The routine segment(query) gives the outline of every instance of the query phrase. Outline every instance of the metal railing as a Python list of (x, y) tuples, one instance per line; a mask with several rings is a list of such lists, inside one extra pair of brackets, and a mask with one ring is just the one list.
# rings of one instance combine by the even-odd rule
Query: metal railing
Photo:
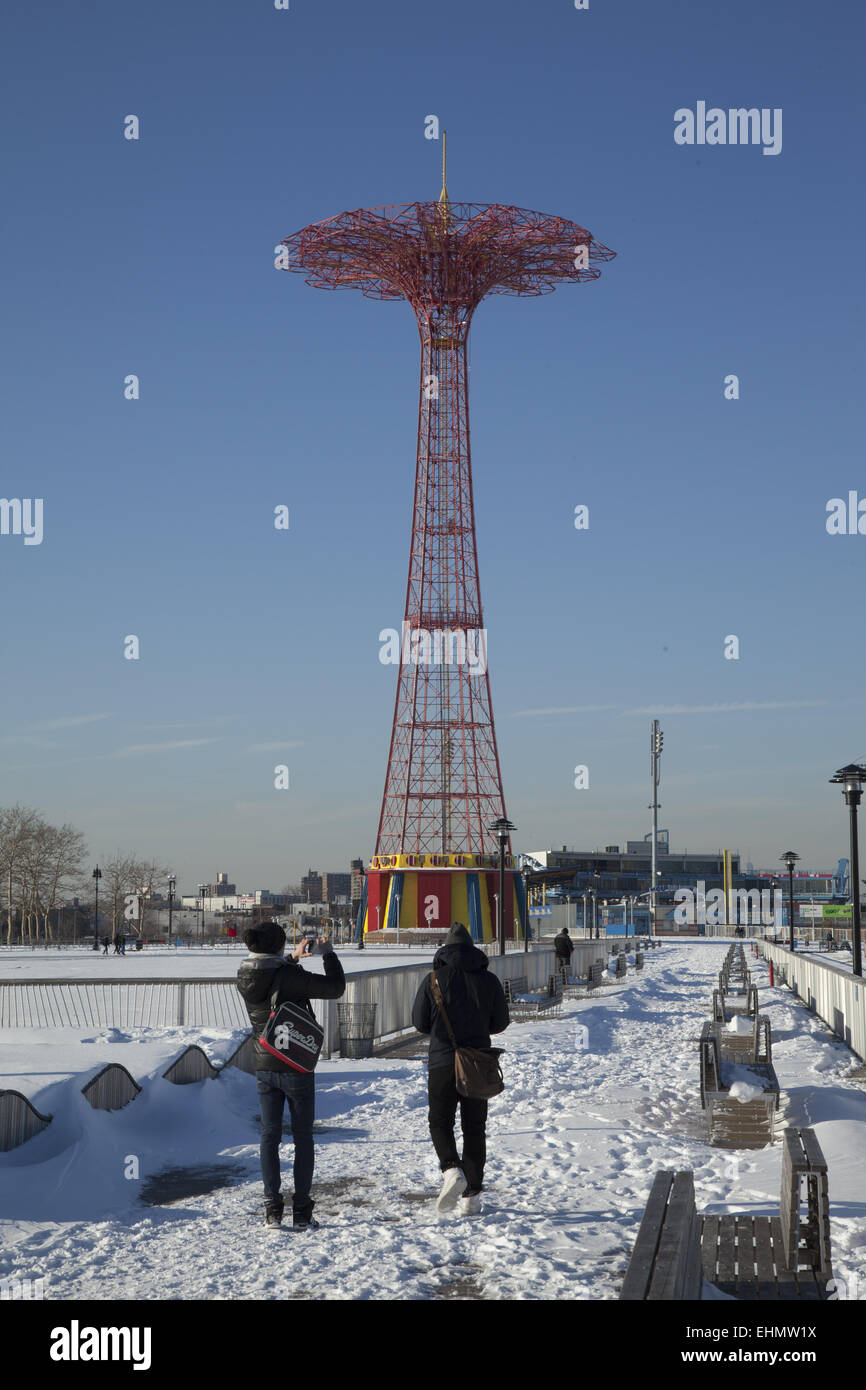
[[(160, 977), (135, 981), (128, 978), (0, 981), (0, 1028), (89, 1028), (192, 1027), (249, 1028), (249, 1018), (233, 978), (190, 978)], [(423, 978), (430, 972), (432, 961), (348, 974), (342, 1003), (378, 1003), (376, 1037), (386, 1037), (410, 1029), (412, 1004)], [(525, 975), (531, 988), (545, 983), (554, 968), (554, 950), (537, 948), (529, 952), (515, 951), (489, 957), (489, 969), (501, 979)], [(325, 1030), (324, 1050), (330, 1054), (339, 1050), (339, 1029), (335, 1001), (313, 1000), (314, 1012)], [(576, 942), (572, 968), (585, 972), (594, 959), (606, 957), (606, 942)]]
[(784, 983), (844, 1041), (853, 1052), (866, 1062), (866, 987), (862, 979), (825, 961), (791, 951), (783, 946), (764, 941), (759, 944), (759, 951), (774, 966), (776, 984)]

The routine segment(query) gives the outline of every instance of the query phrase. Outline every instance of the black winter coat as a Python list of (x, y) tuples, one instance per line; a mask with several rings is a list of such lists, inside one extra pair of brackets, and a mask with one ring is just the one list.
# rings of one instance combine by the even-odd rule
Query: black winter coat
[(554, 939), (554, 945), (556, 956), (569, 962), (573, 951), (573, 943), (570, 936), (560, 933)]
[[(502, 985), (497, 976), (489, 971), (488, 957), (475, 946), (466, 943), (443, 946), (436, 952), (433, 965), (452, 1029), (460, 1046), (490, 1048), (491, 1034), (503, 1032), (510, 1024), (509, 1012)], [(412, 1023), (419, 1032), (430, 1035), (429, 1068), (453, 1067), (454, 1049), (434, 998), (428, 973), (419, 989), (413, 1006)]]
[(298, 963), (282, 956), (252, 954), (239, 966), (236, 984), (246, 1006), (253, 1030), (256, 1071), (272, 1071), (297, 1075), (297, 1071), (262, 1048), (259, 1041), (271, 1011), (271, 996), (278, 990), (277, 1002), (290, 1001), (313, 1012), (309, 1003), (311, 998), (334, 999), (343, 996), (346, 984), (342, 966), (333, 948), (323, 952), (324, 976), (306, 972)]

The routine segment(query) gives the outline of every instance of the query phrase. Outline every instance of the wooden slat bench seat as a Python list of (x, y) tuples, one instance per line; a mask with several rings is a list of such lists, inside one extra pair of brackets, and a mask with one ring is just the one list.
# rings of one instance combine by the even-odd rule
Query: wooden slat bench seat
[[(701, 1300), (703, 1279), (739, 1301), (814, 1301), (828, 1298), (827, 1287), (832, 1278), (827, 1167), (812, 1129), (786, 1129), (784, 1135), (779, 1216), (697, 1213), (692, 1172), (663, 1171), (656, 1174), (620, 1295), (620, 1300)], [(805, 1213), (801, 1208), (805, 1183)]]
[(602, 986), (605, 967), (602, 959), (598, 959), (589, 966), (586, 975), (583, 980), (569, 975), (567, 983), (563, 978), (563, 994), (566, 999), (580, 999), (593, 997), (598, 989)]
[(547, 987), (529, 991), (526, 978), (522, 976), (505, 982), (505, 992), (512, 1021), (519, 1022), (541, 1016), (555, 1016), (560, 1015), (563, 997), (562, 978), (560, 972), (555, 972), (548, 977)]
[[(780, 1097), (779, 1084), (771, 1061), (748, 1063), (723, 1059), (717, 1023), (704, 1023), (699, 1043), (701, 1103), (707, 1114), (710, 1143), (727, 1147), (748, 1148), (764, 1147), (773, 1142), (775, 1117)], [(736, 1082), (760, 1092), (747, 1099), (738, 1098)]]
[(730, 1031), (727, 1025), (716, 1020), (710, 1025), (718, 1039), (722, 1059), (746, 1064), (772, 1067), (772, 1051), (771, 1030), (769, 1017), (764, 1014), (755, 1014), (752, 1019), (739, 1015), (736, 1021), (750, 1024), (748, 1031)]
[(712, 1009), (712, 1015), (715, 1020), (725, 1023), (730, 1022), (733, 1017), (738, 1014), (753, 1018), (758, 1012), (758, 992), (756, 986), (752, 983), (745, 994), (729, 994), (722, 988), (713, 990)]
[(828, 1282), (832, 1279), (827, 1166), (813, 1130), (788, 1128), (783, 1133), (782, 1172), (779, 1216), (742, 1215), (701, 1216), (701, 1257), (704, 1277), (724, 1292), (740, 1300), (826, 1300)]

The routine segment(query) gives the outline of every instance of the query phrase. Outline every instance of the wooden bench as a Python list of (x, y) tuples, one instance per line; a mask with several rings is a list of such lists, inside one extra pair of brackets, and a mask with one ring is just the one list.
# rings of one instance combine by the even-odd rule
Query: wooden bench
[(772, 1066), (772, 1046), (770, 1020), (766, 1014), (755, 1014), (751, 1021), (751, 1027), (746, 1032), (731, 1032), (725, 1024), (715, 1021), (710, 1025), (714, 1030), (718, 1039), (722, 1059), (751, 1065)]
[(586, 981), (570, 974), (569, 966), (563, 961), (557, 961), (557, 973), (560, 981), (564, 1000), (583, 997), (586, 989)]
[[(827, 1298), (827, 1284), (832, 1279), (827, 1166), (813, 1129), (785, 1129), (783, 1136), (782, 1171), (779, 1217), (704, 1214), (701, 1220), (701, 1252), (704, 1277), (723, 1292), (742, 1300), (815, 1300)], [(801, 1189), (805, 1184), (805, 1203)]]
[[(784, 1133), (779, 1217), (756, 1216), (745, 1214), (699, 1214), (696, 1208), (692, 1172), (663, 1171), (656, 1173), (620, 1295), (620, 1300), (701, 1300), (704, 1280), (737, 1300), (784, 1301), (827, 1299), (827, 1285), (832, 1279), (827, 1168), (813, 1129), (787, 1129)], [(805, 1182), (805, 1214), (801, 1214), (801, 1186)]]
[(520, 976), (505, 982), (505, 992), (512, 1021), (519, 1022), (543, 1015), (557, 1016), (561, 1011), (563, 996), (562, 978), (558, 971), (549, 976), (546, 988), (529, 991), (526, 976)]
[(751, 984), (745, 994), (731, 995), (721, 988), (713, 990), (712, 1012), (713, 1020), (724, 1023), (730, 1022), (735, 1015), (742, 1015), (748, 1017), (755, 1017), (758, 1013), (758, 995), (757, 986)]
[[(763, 1147), (773, 1142), (775, 1117), (780, 1097), (779, 1084), (771, 1061), (751, 1063), (723, 1060), (717, 1024), (704, 1023), (700, 1040), (700, 1088), (701, 1104), (707, 1113), (710, 1144), (739, 1148)], [(732, 1088), (734, 1083), (747, 1085), (759, 1093), (746, 1099), (740, 1099)]]

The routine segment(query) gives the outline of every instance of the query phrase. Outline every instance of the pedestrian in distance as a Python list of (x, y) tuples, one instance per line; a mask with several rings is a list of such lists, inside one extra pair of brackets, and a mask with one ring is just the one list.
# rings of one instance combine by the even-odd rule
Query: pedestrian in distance
[[(511, 1022), (502, 984), (489, 967), (488, 957), (474, 945), (465, 925), (454, 922), (433, 959), (433, 970), (450, 1028), (443, 1019), (429, 974), (419, 988), (413, 1006), (412, 1021), (417, 1031), (430, 1036), (428, 1068), (428, 1125), (443, 1177), (436, 1210), (443, 1212), (459, 1207), (459, 1214), (469, 1216), (480, 1212), (486, 1153), (487, 1100), (460, 1096), (455, 1083), (455, 1049), (451, 1033), (459, 1047), (490, 1049), (490, 1034), (503, 1032)], [(464, 1155), (458, 1157), (454, 1129), (459, 1103)]]
[(243, 999), (253, 1028), (256, 1078), (262, 1119), (260, 1153), (264, 1189), (266, 1225), (280, 1226), (284, 1212), (279, 1154), (284, 1106), (288, 1101), (294, 1146), (292, 1213), (294, 1228), (317, 1228), (312, 1212), (315, 1204), (311, 1197), (314, 1163), (313, 1125), (315, 1110), (315, 1072), (300, 1072), (268, 1052), (259, 1044), (271, 1011), (271, 1000), (275, 995), (277, 1007), (285, 1000), (305, 1008), (312, 1016), (311, 999), (337, 999), (345, 993), (345, 973), (330, 941), (321, 938), (315, 943), (323, 958), (324, 976), (304, 971), (299, 961), (313, 952), (313, 940), (304, 937), (286, 959), (284, 952), (287, 934), (277, 922), (266, 922), (245, 930), (243, 938), (250, 953), (239, 966), (236, 985)]
[(110, 938), (106, 936), (102, 940), (102, 948), (103, 946), (102, 955), (108, 955), (109, 951), (109, 947), (111, 943)]
[(554, 946), (557, 965), (561, 965), (565, 967), (567, 972), (569, 970), (571, 957), (573, 950), (573, 944), (567, 927), (563, 927), (562, 931), (554, 938)]
[(114, 943), (114, 954), (121, 954), (121, 943), (122, 939), (119, 933), (116, 933), (113, 939)]

